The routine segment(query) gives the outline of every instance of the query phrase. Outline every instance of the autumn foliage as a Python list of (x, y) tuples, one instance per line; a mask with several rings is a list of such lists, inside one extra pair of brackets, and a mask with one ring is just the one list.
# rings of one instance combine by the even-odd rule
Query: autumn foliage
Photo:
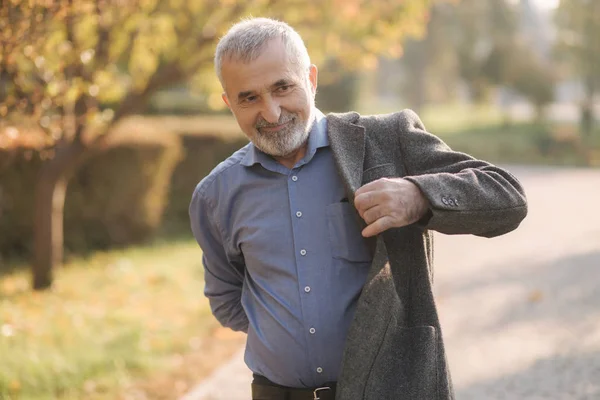
[(41, 289), (51, 286), (53, 266), (62, 263), (64, 201), (69, 178), (85, 158), (106, 139), (113, 127), (126, 117), (141, 112), (155, 92), (176, 85), (189, 84), (206, 93), (217, 93), (220, 89), (212, 68), (213, 51), (219, 38), (235, 21), (251, 15), (275, 17), (286, 21), (299, 30), (315, 63), (337, 58), (341, 69), (375, 67), (378, 54), (397, 56), (402, 52), (401, 43), (405, 36), (422, 34), (430, 1), (416, 0), (393, 1), (387, 0), (218, 0), (13, 0), (0, 2), (0, 131), (16, 140), (22, 123), (36, 124), (45, 134), (44, 148), (53, 150), (41, 168), (35, 190), (33, 287)]

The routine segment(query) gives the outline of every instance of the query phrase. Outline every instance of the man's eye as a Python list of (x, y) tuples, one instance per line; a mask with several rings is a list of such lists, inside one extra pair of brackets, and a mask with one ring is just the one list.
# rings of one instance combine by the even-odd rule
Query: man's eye
[(291, 87), (291, 85), (283, 85), (278, 87), (277, 90), (278, 93), (282, 93), (288, 91)]
[(253, 102), (257, 100), (258, 98), (258, 96), (249, 96), (245, 98), (245, 101), (248, 102)]

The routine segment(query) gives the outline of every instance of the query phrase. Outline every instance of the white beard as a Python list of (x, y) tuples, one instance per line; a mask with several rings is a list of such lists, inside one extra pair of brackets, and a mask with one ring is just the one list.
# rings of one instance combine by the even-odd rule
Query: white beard
[(255, 134), (250, 139), (257, 148), (265, 153), (275, 157), (284, 157), (295, 152), (306, 143), (311, 129), (314, 115), (313, 109), (311, 106), (311, 112), (307, 120), (302, 120), (298, 115), (282, 111), (278, 124), (285, 123), (291, 121), (288, 126), (277, 132), (263, 133), (259, 130), (262, 127), (273, 125), (268, 124), (263, 121), (257, 124)]

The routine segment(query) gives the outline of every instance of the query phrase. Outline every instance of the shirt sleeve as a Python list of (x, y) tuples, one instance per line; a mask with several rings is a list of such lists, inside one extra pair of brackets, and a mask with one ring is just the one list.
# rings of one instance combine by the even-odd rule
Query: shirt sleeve
[(205, 197), (199, 185), (193, 194), (189, 209), (191, 228), (196, 240), (203, 251), (202, 259), (204, 268), (205, 285), (204, 294), (209, 300), (212, 313), (222, 325), (235, 331), (247, 332), (248, 326), (248, 319), (241, 302), (241, 297), (244, 278), (244, 265), (233, 261), (226, 251), (223, 232), (215, 220), (215, 205)]

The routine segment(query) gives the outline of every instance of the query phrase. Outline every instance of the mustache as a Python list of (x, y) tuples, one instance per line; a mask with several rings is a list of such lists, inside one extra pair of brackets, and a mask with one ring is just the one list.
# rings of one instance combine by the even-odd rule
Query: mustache
[(282, 114), (279, 119), (280, 120), (276, 123), (270, 123), (265, 120), (261, 118), (256, 124), (255, 127), (258, 129), (268, 127), (266, 128), (274, 127), (287, 123), (293, 120), (295, 116), (294, 114), (284, 115)]

